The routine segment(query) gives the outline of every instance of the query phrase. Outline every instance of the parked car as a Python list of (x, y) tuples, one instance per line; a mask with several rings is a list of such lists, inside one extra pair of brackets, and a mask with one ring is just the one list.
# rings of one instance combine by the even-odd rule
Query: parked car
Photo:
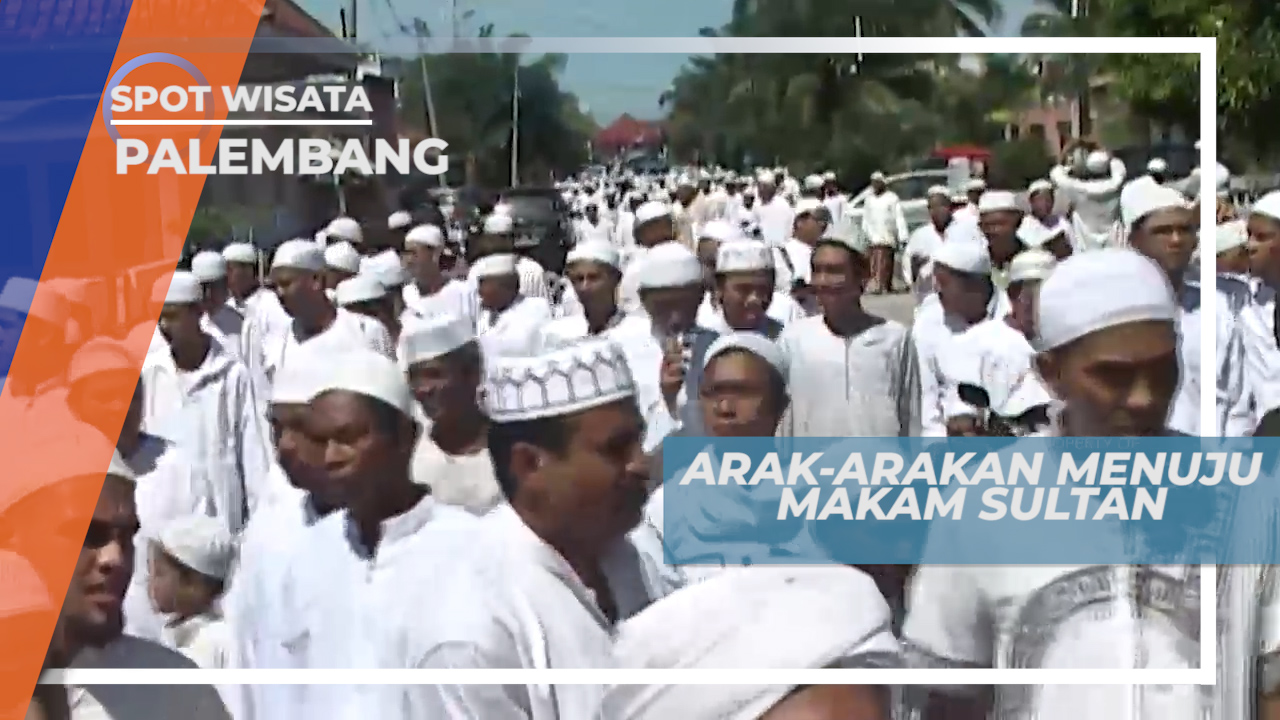
[[(927, 193), (929, 188), (938, 185), (948, 186), (949, 174), (947, 170), (930, 170), (913, 171), (886, 177), (886, 187), (898, 196), (909, 232), (929, 222), (927, 203)], [(869, 185), (850, 199), (848, 220), (854, 228), (860, 228), (865, 204), (872, 191)]]
[(566, 256), (572, 240), (569, 210), (558, 190), (547, 187), (509, 188), (502, 192), (500, 202), (508, 206), (514, 222), (516, 251), (539, 262), (546, 271), (563, 274)]

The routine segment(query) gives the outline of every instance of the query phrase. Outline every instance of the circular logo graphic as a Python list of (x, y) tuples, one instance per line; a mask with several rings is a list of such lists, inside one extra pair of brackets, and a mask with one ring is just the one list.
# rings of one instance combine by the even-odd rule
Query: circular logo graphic
[[(102, 108), (104, 124), (114, 143), (120, 141), (120, 133), (112, 123), (112, 110), (109, 98), (111, 93), (132, 71), (144, 66), (154, 64), (163, 64), (173, 66), (185, 71), (201, 86), (208, 86), (208, 82), (198, 68), (192, 63), (184, 58), (168, 53), (150, 53), (132, 59), (119, 68), (110, 79), (106, 87)], [(205, 110), (205, 118), (211, 120), (216, 116), (212, 96)], [(209, 131), (209, 126), (204, 126), (197, 137), (202, 138)]]

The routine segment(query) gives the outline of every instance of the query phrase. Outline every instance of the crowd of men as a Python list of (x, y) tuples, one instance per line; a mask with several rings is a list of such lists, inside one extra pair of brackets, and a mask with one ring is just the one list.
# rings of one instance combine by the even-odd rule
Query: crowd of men
[[(1199, 593), (1163, 590), (1199, 586), (1195, 567), (991, 567), (985, 566), (671, 567), (662, 543), (684, 532), (712, 539), (753, 521), (748, 489), (734, 514), (694, 516), (663, 505), (661, 451), (667, 437), (1144, 436), (1250, 434), (1280, 402), (1273, 285), (1280, 281), (1280, 193), (1217, 227), (1219, 313), (1205, 322), (1193, 260), (1203, 255), (1196, 211), (1227, 184), (1225, 168), (1170, 183), (1157, 163), (1136, 179), (1104, 149), (1091, 145), (1027, 188), (930, 188), (928, 223), (911, 229), (879, 172), (865, 206), (854, 215), (833, 174), (794, 177), (784, 168), (760, 168), (744, 176), (712, 168), (564, 183), (564, 198), (580, 212), (563, 282), (516, 252), (512, 218), (501, 204), (465, 242), (470, 264), (441, 270), (448, 230), (397, 211), (386, 220), (390, 242), (366, 242), (368, 226), (341, 216), (316, 237), (290, 240), (275, 250), (260, 283), (258, 251), (245, 243), (203, 253), (154, 287), (160, 323), (140, 326), (130, 340), (94, 339), (77, 349), (65, 374), (65, 406), (55, 410), (110, 435), (115, 450), (49, 653), (49, 668), (131, 667), (425, 669), (1036, 667), (1191, 668), (1199, 662)], [(1250, 718), (1280, 679), (1265, 663), (1280, 646), (1280, 609), (1270, 604), (1275, 577), (1262, 566), (1234, 566), (1219, 575), (1220, 681), (1215, 687), (1101, 686), (894, 689), (865, 686), (329, 685), (198, 688), (75, 688), (39, 692), (28, 717), (149, 718), (148, 711), (251, 720), (286, 718), (650, 720), (957, 718)], [(869, 314), (862, 295), (891, 292), (899, 277), (917, 300), (910, 325)], [(101, 470), (60, 468), (13, 505), (56, 502), (58, 486), (102, 479)], [(1220, 368), (1200, 368), (1201, 323), (1216, 322)], [(1218, 383), (1214, 427), (1201, 425), (1200, 383)], [(35, 396), (40, 384), (11, 376), (4, 393)], [(48, 529), (16, 527), (6, 535), (47, 542)], [(42, 332), (49, 317), (32, 307), (26, 332)], [(122, 431), (106, 422), (130, 396)], [(132, 350), (147, 347), (140, 381)]]

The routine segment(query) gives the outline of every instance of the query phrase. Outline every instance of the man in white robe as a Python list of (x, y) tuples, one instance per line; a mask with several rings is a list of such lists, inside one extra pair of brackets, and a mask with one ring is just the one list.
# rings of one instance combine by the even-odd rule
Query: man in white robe
[(898, 195), (887, 188), (885, 175), (878, 171), (871, 175), (871, 192), (864, 200), (861, 231), (870, 252), (871, 275), (867, 293), (876, 294), (892, 292), (892, 280), (894, 276), (894, 265), (899, 244), (907, 240), (909, 233)]
[[(330, 356), (309, 357), (305, 351), (294, 356), (278, 375), (273, 388), (269, 416), (277, 461), (273, 468), (280, 491), (252, 516), (240, 537), (238, 561), (222, 605), (232, 636), (229, 666), (247, 669), (300, 667), (300, 660), (286, 648), (281, 631), (288, 623), (286, 596), (288, 569), (308, 529), (340, 507), (341, 502), (324, 471), (324, 446), (306, 435), (307, 403), (316, 393)], [(227, 693), (228, 703), (236, 720), (269, 720), (295, 711), (302, 690), (301, 686), (241, 685)]]
[(571, 285), (572, 298), (580, 311), (559, 317), (539, 328), (539, 347), (545, 350), (582, 339), (610, 333), (625, 317), (618, 305), (618, 290), (621, 279), (621, 259), (618, 250), (609, 242), (596, 240), (578, 244), (566, 254), (566, 274)]
[(598, 203), (593, 201), (587, 203), (583, 209), (583, 216), (574, 223), (573, 231), (575, 243), (580, 243), (590, 241), (608, 241), (612, 236), (614, 231), (611, 223), (601, 215)]
[(918, 312), (912, 329), (920, 370), (922, 436), (927, 437), (945, 437), (947, 433), (943, 410), (946, 398), (968, 374), (965, 370), (975, 359), (962, 352), (961, 338), (986, 320), (1002, 321), (1010, 309), (1003, 290), (995, 286), (991, 278), (992, 263), (986, 248), (970, 224), (959, 224), (948, 230), (946, 238), (933, 257), (934, 281), (937, 292), (935, 298)]
[(265, 410), (266, 398), (271, 397), (272, 378), (292, 354), (304, 348), (320, 351), (337, 352), (357, 347), (367, 348), (391, 357), (395, 350), (386, 327), (379, 321), (335, 307), (324, 291), (322, 275), (325, 265), (323, 251), (311, 240), (290, 240), (277, 249), (272, 265), (272, 280), (283, 307), (292, 320), (286, 332), (265, 337), (260, 365), (255, 363), (252, 357), (246, 357), (254, 384), (254, 393)]
[(772, 247), (781, 247), (789, 237), (793, 227), (795, 215), (792, 205), (777, 193), (777, 176), (770, 171), (758, 174), (756, 186), (758, 196), (751, 210), (751, 218), (758, 227), (763, 240)]
[[(312, 526), (302, 539), (286, 579), (283, 640), (305, 668), (413, 668), (444, 637), (455, 617), (449, 595), (475, 589), (452, 585), (450, 577), (484, 560), (470, 552), (480, 544), (478, 520), (467, 512), (438, 503), (424, 486), (412, 480), (410, 466), (420, 432), (413, 395), (401, 370), (393, 360), (370, 350), (359, 349), (334, 355), (309, 403), (307, 433), (325, 447), (325, 469), (342, 508)], [(400, 688), (342, 685), (306, 686), (295, 716), (313, 718), (400, 717)]]
[(228, 304), (228, 293), (226, 285), (226, 263), (221, 254), (214, 251), (202, 251), (193, 257), (191, 263), (191, 272), (199, 282), (202, 290), (201, 306), (204, 312), (201, 323), (207, 333), (219, 340), (220, 344), (230, 352), (238, 354), (243, 317)]
[(514, 221), (507, 206), (499, 205), (483, 222), (481, 235), (469, 239), (468, 252), (479, 260), (488, 255), (514, 255), (516, 259), (520, 293), (526, 297), (543, 299), (549, 302), (552, 300), (552, 289), (547, 281), (547, 272), (537, 261), (516, 252), (514, 229)]
[(927, 298), (936, 293), (933, 280), (932, 257), (942, 243), (947, 227), (953, 222), (950, 190), (944, 186), (933, 186), (926, 192), (930, 221), (912, 231), (907, 240), (902, 264), (903, 278), (911, 289), (918, 310)]
[(644, 310), (639, 298), (639, 280), (642, 260), (653, 247), (675, 241), (675, 225), (670, 206), (662, 202), (650, 201), (641, 205), (635, 213), (634, 244), (622, 259), (623, 273), (619, 288), (619, 305), (625, 315), (643, 314)]
[[(1125, 164), (1104, 150), (1096, 149), (1088, 154), (1083, 170), (1084, 174), (1078, 177), (1070, 167), (1062, 163), (1050, 170), (1050, 179), (1071, 205), (1069, 216), (1074, 238), (1080, 251), (1087, 251), (1120, 243), (1118, 228), (1120, 194), (1126, 175)], [(1064, 158), (1077, 147), (1074, 142), (1064, 150)]]
[(1022, 218), (1016, 235), (1021, 239), (1028, 234), (1040, 235), (1050, 239), (1041, 245), (1050, 245), (1049, 250), (1060, 259), (1064, 258), (1072, 252), (1081, 250), (1074, 241), (1070, 223), (1063, 217), (1056, 213), (1056, 199), (1053, 183), (1047, 180), (1036, 180), (1028, 187), (1028, 200), (1029, 210)]
[[(419, 667), (438, 669), (519, 668), (614, 668), (612, 625), (646, 608), (656, 591), (654, 582), (627, 536), (640, 521), (649, 486), (648, 465), (641, 447), (643, 425), (635, 404), (635, 386), (621, 349), (607, 340), (590, 339), (535, 358), (499, 358), (486, 368), (485, 405), (491, 421), (490, 446), (498, 478), (508, 501), (480, 521), (487, 527), (485, 561), (472, 566), (474, 594), (450, 593), (448, 637), (421, 659)], [(410, 688), (412, 713), (403, 718), (524, 718), (546, 720), (612, 717), (603, 710), (604, 687), (589, 685), (538, 686), (441, 684)], [(563, 367), (580, 369), (565, 375)]]
[(246, 367), (201, 329), (200, 285), (193, 275), (179, 271), (173, 274), (157, 327), (165, 339), (170, 352), (151, 354), (144, 363), (140, 379), (143, 389), (143, 430), (166, 437), (184, 447), (207, 472), (217, 499), (217, 513), (229, 522), (228, 530), (238, 535), (248, 514), (271, 493), (268, 437)]
[(540, 329), (552, 319), (552, 310), (547, 300), (541, 297), (530, 297), (521, 293), (516, 256), (511, 254), (494, 254), (480, 258), (471, 268), (469, 280), (476, 286), (480, 304), (477, 326), (477, 331), (487, 352), (498, 354), (526, 355), (537, 350)]
[(791, 323), (778, 341), (788, 358), (788, 386), (791, 392), (791, 403), (778, 434), (793, 437), (885, 437), (920, 435), (920, 375), (915, 346), (908, 328), (899, 323), (868, 314), (862, 306), (862, 290), (870, 268), (865, 257), (855, 246), (843, 240), (825, 239), (816, 244), (812, 258), (813, 290), (822, 313)]
[(405, 261), (413, 279), (404, 286), (402, 292), (405, 309), (399, 321), (402, 327), (417, 320), (442, 315), (457, 315), (468, 317), (474, 325), (478, 311), (476, 296), (466, 282), (445, 277), (440, 266), (440, 257), (445, 245), (444, 233), (436, 226), (427, 224), (414, 227), (405, 235)]
[[(68, 369), (68, 404), (79, 420), (96, 429), (105, 437), (119, 429), (114, 441), (116, 449), (135, 476), (134, 502), (139, 522), (139, 537), (145, 540), (174, 518), (203, 514), (219, 517), (227, 529), (239, 520), (238, 512), (231, 516), (218, 512), (220, 501), (206, 467), (195, 462), (191, 452), (160, 436), (144, 432), (142, 426), (143, 390), (134, 373), (137, 361), (123, 345), (106, 338), (95, 338), (79, 348)], [(147, 593), (148, 572), (146, 554), (137, 555), (130, 585), (124, 599), (125, 631), (132, 636), (158, 641), (164, 621), (153, 609)], [(120, 400), (128, 403), (122, 423), (117, 424)]]
[(437, 316), (412, 327), (401, 342), (401, 362), (407, 369), (407, 376), (425, 422), (413, 459), (412, 476), (415, 481), (431, 488), (431, 494), (440, 502), (462, 508), (482, 516), (500, 502), (501, 497), (487, 445), (488, 421), (478, 404), (478, 393), (482, 372), (483, 357), (474, 329), (466, 317)]
[[(756, 669), (889, 668), (902, 666), (902, 656), (890, 626), (890, 611), (872, 579), (857, 569), (846, 567), (762, 567), (734, 568), (677, 594), (664, 598), (620, 626), (616, 642), (617, 662), (625, 667), (652, 669)], [(812, 720), (887, 720), (891, 715), (886, 688), (866, 685), (821, 685), (802, 687), (783, 685), (620, 685), (611, 690), (605, 702), (611, 717), (621, 720), (767, 720), (796, 717)]]
[[(1185, 629), (1199, 627), (1200, 595), (1172, 591), (1200, 580), (1195, 566), (1092, 565), (1088, 566), (924, 565), (919, 566), (910, 585), (910, 607), (902, 635), (915, 663), (938, 667), (1012, 667), (1016, 657), (1018, 667), (1187, 668), (1198, 666), (1200, 640)], [(1153, 261), (1128, 249), (1106, 248), (1073, 256), (1059, 264), (1041, 287), (1036, 324), (1037, 369), (1062, 407), (1052, 434), (1073, 437), (1151, 437), (1169, 434), (1164, 425), (1178, 384), (1177, 303), (1167, 277)], [(963, 687), (939, 688), (953, 711), (1012, 717), (1027, 713), (1039, 718), (1070, 717), (1202, 718), (1207, 709), (1199, 687), (1141, 686), (1000, 686), (992, 707)], [(958, 524), (932, 526), (924, 558), (938, 548), (973, 547), (974, 558), (990, 540), (968, 532), (957, 538)], [(1096, 540), (1103, 547), (1124, 539), (1102, 526)], [(1116, 370), (1112, 375), (1065, 368), (1088, 368), (1099, 361)], [(1035, 618), (1022, 624), (997, 622), (1004, 616)], [(1157, 612), (1150, 603), (1169, 597), (1177, 599)], [(1098, 588), (1114, 589), (1097, 598)]]

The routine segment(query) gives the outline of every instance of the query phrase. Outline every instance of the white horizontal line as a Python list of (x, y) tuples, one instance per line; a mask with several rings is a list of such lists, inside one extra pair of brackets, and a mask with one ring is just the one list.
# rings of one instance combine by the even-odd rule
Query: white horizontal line
[(229, 126), (280, 126), (303, 127), (336, 126), (372, 126), (374, 121), (367, 119), (305, 119), (301, 120), (281, 119), (236, 119), (216, 120), (194, 119), (121, 119), (110, 122), (114, 126)]
[(480, 684), (507, 685), (555, 684), (574, 685), (807, 685), (826, 684), (947, 686), (952, 685), (1213, 685), (1216, 673), (1213, 667), (1192, 669), (855, 669), (762, 670), (646, 669), (493, 669), (471, 670), (362, 669), (325, 670), (311, 669), (132, 670), (83, 669), (45, 672), (41, 677), (42, 684), (59, 683), (78, 685), (366, 685)]

